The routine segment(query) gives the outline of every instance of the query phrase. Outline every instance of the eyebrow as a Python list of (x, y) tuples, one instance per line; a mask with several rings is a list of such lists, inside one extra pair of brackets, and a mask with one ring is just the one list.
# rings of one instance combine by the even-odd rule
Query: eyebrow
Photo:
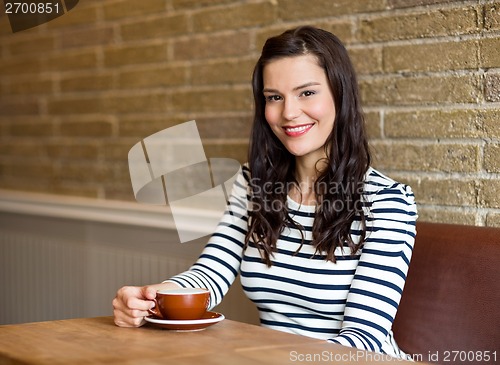
[[(295, 91), (312, 86), (315, 86), (322, 85), (318, 82), (309, 82), (304, 84), (303, 84), (293, 88), (293, 91)], [(278, 93), (279, 91), (275, 89), (268, 88), (264, 88), (263, 91), (263, 93), (267, 93), (265, 92), (272, 93)]]

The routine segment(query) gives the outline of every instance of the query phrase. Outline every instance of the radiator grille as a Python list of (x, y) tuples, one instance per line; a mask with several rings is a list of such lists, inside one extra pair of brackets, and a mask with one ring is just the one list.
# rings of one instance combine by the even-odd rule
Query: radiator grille
[(82, 241), (73, 241), (52, 239), (16, 232), (0, 232), (0, 324), (5, 324), (107, 315), (112, 315), (111, 302), (118, 288), (124, 285), (142, 285), (159, 281), (186, 269), (192, 263), (192, 259), (174, 257), (163, 254), (146, 253), (113, 247), (100, 246)]

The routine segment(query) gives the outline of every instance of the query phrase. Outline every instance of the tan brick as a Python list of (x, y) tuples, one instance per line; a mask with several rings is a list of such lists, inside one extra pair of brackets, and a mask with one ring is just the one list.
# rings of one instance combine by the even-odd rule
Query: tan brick
[(28, 115), (38, 115), (40, 111), (39, 104), (36, 100), (28, 99), (21, 100), (17, 101), (9, 101), (4, 99), (0, 101), (0, 115), (5, 116)]
[(78, 138), (76, 137), (101, 137), (99, 138), (109, 137), (112, 135), (113, 125), (108, 121), (91, 120), (89, 121), (65, 122), (61, 123), (60, 128), (60, 132), (62, 136)]
[(99, 146), (93, 141), (84, 143), (72, 141), (65, 142), (59, 141), (61, 142), (50, 142), (45, 144), (46, 155), (51, 159), (62, 160), (90, 160), (97, 161), (99, 154)]
[(330, 32), (339, 38), (341, 42), (345, 45), (349, 45), (351, 43), (355, 40), (354, 34), (355, 32), (355, 28), (354, 21), (348, 20), (344, 20), (334, 19), (327, 22), (323, 21), (311, 24), (312, 25)]
[(248, 144), (242, 143), (231, 143), (219, 144), (221, 143), (213, 144), (209, 142), (204, 144), (204, 148), (207, 158), (229, 158), (234, 159), (243, 164), (248, 160)]
[(147, 39), (160, 38), (164, 39), (175, 35), (186, 34), (189, 30), (189, 26), (188, 17), (183, 14), (178, 15), (170, 15), (159, 18), (142, 20), (137, 22), (124, 24), (121, 27), (121, 31), (122, 37), (125, 41), (143, 39)]
[(112, 174), (113, 168), (111, 165), (94, 163), (94, 161), (87, 162), (71, 161), (59, 161), (59, 164), (53, 166), (53, 171), (54, 179), (61, 184), (67, 182), (83, 182), (88, 181), (89, 176), (93, 176), (91, 180), (93, 184), (105, 182), (107, 180), (112, 180)]
[(500, 206), (500, 194), (498, 193), (500, 190), (500, 180), (488, 179), (484, 179), (479, 182), (479, 196), (478, 198), (480, 206), (487, 208), (493, 208), (498, 209)]
[(90, 24), (95, 24), (98, 22), (97, 7), (95, 6), (86, 6), (80, 2), (77, 8), (47, 23), (47, 30), (56, 30), (58, 31), (62, 28), (67, 27), (67, 28), (87, 25)]
[(70, 98), (55, 98), (49, 99), (48, 104), (48, 112), (52, 115), (81, 114), (101, 113), (105, 111), (102, 106), (102, 99), (97, 96), (90, 96), (92, 97)]
[(472, 207), (477, 206), (477, 185), (475, 181), (470, 179), (431, 178), (418, 178), (420, 179), (415, 179), (409, 183), (414, 192), (419, 204), (430, 205), (455, 206), (465, 206)]
[(12, 161), (12, 160), (7, 163), (3, 163), (2, 171), (6, 177), (14, 177), (19, 180), (40, 179), (51, 179), (53, 176), (53, 172), (54, 166), (49, 160), (33, 159), (28, 160), (20, 160)]
[(497, 143), (490, 143), (484, 147), (484, 161), (483, 166), (486, 171), (492, 173), (500, 173), (500, 145), (497, 141)]
[(166, 61), (167, 57), (167, 48), (166, 44), (160, 44), (152, 44), (136, 46), (127, 46), (106, 48), (104, 52), (105, 67), (114, 67), (128, 65), (151, 63)]
[(500, 100), (500, 73), (493, 74), (489, 73), (488, 72), (485, 76), (485, 97), (486, 101), (491, 102), (499, 102)]
[(149, 14), (157, 14), (166, 11), (166, 4), (165, 0), (150, 0), (143, 2), (139, 2), (136, 0), (121, 0), (123, 1), (104, 3), (103, 6), (104, 18), (107, 20), (115, 20), (130, 17), (136, 19)]
[(487, 30), (491, 31), (500, 29), (500, 4), (498, 3), (494, 3), (492, 4), (486, 4), (484, 7), (484, 28)]
[(19, 56), (2, 59), (0, 59), (0, 68), (2, 76), (7, 75), (33, 74), (38, 73), (42, 70), (42, 64), (40, 58), (36, 57), (28, 56)]
[(54, 127), (53, 123), (50, 119), (46, 118), (40, 118), (38, 115), (34, 117), (10, 118), (10, 124), (8, 130), (9, 135), (14, 136), (23, 137), (27, 137), (31, 136), (41, 138), (39, 137), (49, 136), (53, 135), (54, 131)]
[(441, 71), (467, 69), (474, 69), (478, 68), (478, 61), (477, 56), (479, 45), (477, 41), (463, 41), (461, 42), (443, 42), (428, 44), (414, 44), (390, 46), (385, 46), (383, 50), (384, 71), (389, 72)]
[(59, 53), (53, 55), (49, 55), (48, 59), (44, 68), (50, 71), (68, 71), (86, 69), (93, 69), (97, 67), (97, 56), (96, 52), (93, 48), (92, 50), (74, 51)]
[(52, 194), (68, 196), (74, 196), (92, 198), (101, 198), (100, 193), (101, 188), (95, 184), (89, 183), (88, 184), (87, 180), (80, 181), (69, 183), (63, 181), (53, 182), (46, 188), (42, 191), (44, 192)]
[(221, 141), (228, 139), (240, 139), (246, 141), (250, 138), (250, 133), (253, 117), (250, 113), (246, 116), (209, 117), (200, 117), (196, 119), (198, 129), (202, 140), (212, 140), (213, 143), (218, 143), (222, 144)]
[(163, 112), (167, 111), (166, 102), (166, 96), (164, 92), (161, 91), (157, 92), (152, 92), (147, 94), (120, 96), (113, 96), (107, 97), (102, 100), (102, 106), (103, 110), (114, 113), (121, 113), (128, 114), (126, 113)]
[(39, 140), (28, 138), (13, 138), (7, 141), (3, 141), (0, 147), (0, 156), (10, 159), (13, 163), (20, 160), (20, 159), (24, 160), (28, 159), (34, 161), (38, 161), (43, 160), (44, 154), (44, 150)]
[(133, 146), (138, 142), (143, 139), (142, 136), (138, 136), (138, 138), (130, 141), (126, 140), (108, 142), (103, 145), (102, 149), (103, 159), (108, 163), (118, 163), (124, 161), (128, 161), (128, 153)]
[(382, 64), (383, 60), (381, 47), (365, 47), (361, 48), (349, 48), (349, 55), (357, 73), (360, 75), (378, 73), (382, 71)]
[(486, 226), (491, 227), (500, 227), (500, 213), (488, 213), (486, 219)]
[(89, 91), (104, 90), (108, 90), (113, 88), (113, 78), (112, 74), (104, 74), (94, 73), (90, 75), (80, 76), (72, 76), (66, 77), (61, 79), (60, 83), (60, 87), (61, 91), (65, 92), (70, 91)]
[(223, 4), (228, 4), (233, 3), (239, 0), (171, 0), (172, 5), (173, 9), (178, 10), (182, 10), (198, 8), (209, 6), (213, 6)]
[(479, 20), (481, 11), (474, 7), (459, 7), (448, 9), (435, 9), (420, 13), (405, 14), (397, 15), (384, 15), (362, 20), (360, 26), (360, 30), (358, 35), (361, 41), (365, 42), (382, 41), (428, 37), (477, 33), (479, 30)]
[(193, 28), (195, 32), (207, 32), (226, 29), (238, 29), (249, 27), (262, 26), (276, 21), (276, 7), (270, 2), (262, 2), (260, 3), (250, 3), (236, 4), (233, 6), (228, 6), (222, 11), (218, 8), (214, 9), (210, 8), (202, 10), (193, 14)]
[(435, 138), (439, 139), (448, 138), (478, 138), (487, 137), (488, 135), (478, 111), (469, 109), (462, 110), (419, 110), (408, 112), (386, 112), (384, 120), (384, 136), (392, 138)]
[(375, 166), (383, 170), (423, 171), (432, 172), (474, 172), (478, 171), (479, 161), (479, 146), (475, 145), (455, 144), (417, 143), (407, 142), (371, 141), (371, 148)]
[(386, 6), (385, 0), (361, 1), (339, 0), (333, 2), (328, 0), (314, 0), (308, 1), (286, 0), (278, 0), (279, 18), (285, 20), (299, 20), (316, 17), (321, 18), (329, 16), (337, 16), (349, 14), (369, 12), (380, 10), (384, 10)]
[(469, 225), (475, 225), (476, 219), (476, 213), (473, 211), (463, 211), (459, 209), (453, 210), (437, 207), (431, 207), (426, 206), (419, 208), (419, 221), (424, 221), (438, 223), (456, 224)]
[(360, 86), (362, 99), (367, 105), (388, 104), (401, 105), (424, 104), (463, 103), (475, 103), (481, 98), (482, 92), (481, 82), (478, 76), (474, 75), (453, 75), (449, 76), (400, 77), (369, 79), (364, 79), (360, 80)]
[(485, 131), (486, 135), (491, 138), (500, 138), (500, 124), (498, 121), (498, 117), (500, 114), (500, 108), (495, 109), (489, 109), (481, 110), (479, 114), (483, 124)]
[[(188, 121), (187, 119), (175, 117), (164, 117), (142, 116), (140, 118), (136, 117), (127, 117), (120, 120), (118, 126), (118, 135), (121, 137), (134, 137), (134, 141), (130, 146), (150, 135), (175, 125)], [(108, 154), (107, 149), (104, 153)]]
[(72, 30), (65, 31), (63, 35), (60, 38), (60, 43), (61, 47), (66, 48), (89, 46), (104, 45), (110, 44), (115, 38), (115, 34), (113, 26), (95, 26), (95, 25), (80, 29)]
[(10, 54), (14, 55), (21, 54), (31, 54), (48, 53), (54, 50), (54, 46), (55, 42), (53, 36), (45, 35), (37, 37), (33, 37), (26, 39), (12, 37), (9, 42), (7, 48)]
[(218, 112), (230, 110), (235, 111), (246, 111), (251, 110), (252, 102), (253, 98), (250, 90), (246, 89), (221, 89), (223, 90), (213, 89), (215, 90), (191, 91), (178, 91), (169, 96), (169, 110), (176, 112)]
[(133, 192), (133, 190), (130, 183), (125, 183), (119, 185), (113, 184), (104, 186), (104, 194), (103, 198), (107, 200), (133, 201), (136, 201)]
[(16, 95), (39, 94), (48, 94), (52, 93), (53, 87), (52, 80), (37, 78), (39, 77), (31, 77), (29, 78), (23, 77), (21, 78), (11, 78), (8, 84), (8, 90), (11, 95)]
[(380, 138), (382, 134), (381, 123), (381, 117), (379, 112), (366, 112), (365, 115), (365, 124), (368, 137), (370, 140), (373, 139)]
[(496, 68), (500, 67), (500, 37), (495, 38), (489, 38), (480, 40), (480, 66), (486, 68)]
[(173, 43), (173, 52), (175, 60), (187, 60), (211, 58), (220, 58), (230, 56), (238, 56), (240, 57), (245, 55), (251, 50), (250, 33), (243, 31), (237, 33), (225, 34), (206, 36), (202, 36), (194, 38), (179, 40)]
[(449, 0), (388, 0), (388, 6), (395, 9), (400, 8), (404, 8), (420, 6), (429, 5), (440, 3), (448, 3), (451, 1)]
[(193, 85), (214, 84), (250, 83), (255, 62), (252, 58), (252, 60), (223, 61), (200, 64), (196, 64), (192, 66), (191, 75), (192, 83)]
[(185, 66), (162, 66), (162, 67), (121, 72), (119, 75), (119, 87), (124, 89), (129, 88), (144, 88), (165, 87), (178, 86), (186, 83), (188, 73)]

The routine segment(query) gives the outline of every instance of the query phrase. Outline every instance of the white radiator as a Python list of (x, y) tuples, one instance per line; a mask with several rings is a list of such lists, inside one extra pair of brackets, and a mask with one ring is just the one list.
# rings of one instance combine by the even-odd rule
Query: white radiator
[(163, 255), (92, 245), (80, 242), (49, 240), (26, 234), (1, 232), (0, 240), (0, 324), (4, 324), (106, 315), (112, 315), (111, 302), (118, 288), (124, 285), (141, 285), (158, 282), (192, 265), (192, 259), (169, 258)]
[[(187, 243), (180, 243), (172, 218), (166, 212), (165, 207), (145, 207), (134, 203), (114, 202), (0, 191), (0, 324), (7, 324), (81, 317), (112, 315), (112, 301), (118, 288), (125, 285), (144, 285), (159, 282), (189, 268), (202, 250), (206, 237)], [(238, 281), (216, 309), (228, 318), (251, 323), (258, 323), (256, 309), (244, 295)], [(199, 223), (201, 217), (207, 215), (207, 221), (213, 219), (210, 212), (186, 210), (182, 225), (185, 230), (194, 216)], [(206, 230), (203, 225), (192, 229)]]

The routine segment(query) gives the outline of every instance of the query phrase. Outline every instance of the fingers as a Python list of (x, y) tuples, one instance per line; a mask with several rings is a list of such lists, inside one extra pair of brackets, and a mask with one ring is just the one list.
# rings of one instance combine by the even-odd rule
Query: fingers
[[(143, 325), (145, 322), (143, 318), (149, 314), (148, 310), (154, 306), (154, 302), (147, 299), (146, 295), (150, 297), (149, 291), (142, 287), (124, 287), (119, 289), (112, 303), (114, 310), (114, 320), (116, 325), (123, 327), (137, 327)], [(153, 298), (157, 294), (153, 293)]]
[(152, 300), (156, 298), (156, 296), (157, 290), (155, 286), (146, 286), (141, 288), (142, 290), (142, 294), (144, 298), (145, 299), (147, 299)]

